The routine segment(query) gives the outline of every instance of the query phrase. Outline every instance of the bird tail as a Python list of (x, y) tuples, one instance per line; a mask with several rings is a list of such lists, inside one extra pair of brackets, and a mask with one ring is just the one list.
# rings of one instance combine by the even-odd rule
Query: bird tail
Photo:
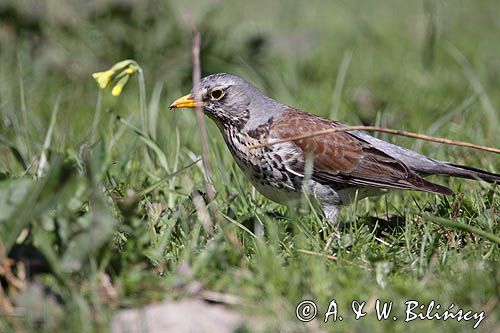
[[(443, 162), (441, 162), (438, 167), (434, 168), (432, 175), (442, 175), (478, 180), (482, 180), (491, 183), (496, 183), (500, 184), (500, 174), (497, 174), (471, 167)], [(454, 193), (447, 187), (430, 182), (416, 175), (409, 181), (421, 191), (446, 195), (450, 195)], [(428, 172), (427, 175), (431, 175)]]
[(496, 174), (475, 168), (466, 166), (453, 164), (449, 163), (443, 163), (437, 171), (437, 174), (463, 178), (478, 180), (482, 180), (491, 183), (496, 183), (500, 184), (500, 174)]

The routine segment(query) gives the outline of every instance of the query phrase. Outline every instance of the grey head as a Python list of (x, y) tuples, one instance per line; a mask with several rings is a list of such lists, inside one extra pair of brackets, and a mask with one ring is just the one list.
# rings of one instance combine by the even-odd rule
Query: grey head
[[(252, 129), (266, 122), (272, 117), (280, 115), (282, 111), (288, 107), (268, 97), (253, 85), (239, 76), (225, 73), (217, 73), (202, 78), (200, 84), (201, 101), (205, 112), (221, 128), (229, 126), (234, 126), (241, 130)], [(174, 102), (170, 108), (181, 107), (194, 107), (196, 103), (186, 104), (186, 98), (193, 100), (195, 95), (192, 89), (190, 94)]]

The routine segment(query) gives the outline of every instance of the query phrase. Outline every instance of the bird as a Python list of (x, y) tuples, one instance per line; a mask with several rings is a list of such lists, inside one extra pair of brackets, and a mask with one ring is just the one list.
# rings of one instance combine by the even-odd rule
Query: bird
[[(379, 139), (361, 131), (349, 131), (337, 132), (306, 138), (291, 140), (267, 146), (257, 146), (266, 143), (286, 140), (329, 129), (347, 127), (340, 122), (323, 118), (279, 102), (267, 96), (251, 83), (236, 75), (224, 73), (215, 73), (200, 79), (198, 91), (191, 90), (189, 94), (177, 99), (170, 105), (170, 109), (202, 107), (204, 112), (218, 127), (228, 148), (237, 164), (256, 189), (266, 197), (280, 204), (292, 205), (300, 199), (304, 191), (315, 198), (319, 202), (326, 220), (337, 225), (340, 209), (357, 199), (384, 194), (389, 190), (412, 190), (445, 195), (453, 195), (451, 188), (424, 180), (425, 176), (440, 175), (480, 180), (492, 183), (500, 183), (500, 175), (471, 167), (433, 159), (411, 150)], [(201, 97), (197, 102), (196, 95)]]

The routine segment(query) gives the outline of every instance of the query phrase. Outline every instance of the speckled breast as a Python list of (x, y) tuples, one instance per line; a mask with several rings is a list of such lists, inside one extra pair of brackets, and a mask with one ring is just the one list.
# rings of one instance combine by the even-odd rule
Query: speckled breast
[(245, 133), (237, 132), (229, 129), (223, 133), (225, 140), (238, 165), (249, 178), (251, 182), (258, 191), (270, 199), (279, 203), (289, 203), (300, 198), (300, 185), (302, 178), (297, 174), (291, 173), (288, 167), (295, 157), (290, 152), (290, 144), (279, 144), (271, 146), (259, 148), (251, 148), (251, 146), (260, 143), (260, 141), (249, 136)]

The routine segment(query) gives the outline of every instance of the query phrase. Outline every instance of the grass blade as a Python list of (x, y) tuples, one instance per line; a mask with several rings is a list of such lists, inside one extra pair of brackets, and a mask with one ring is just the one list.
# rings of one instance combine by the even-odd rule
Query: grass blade
[(469, 232), (485, 238), (495, 243), (500, 245), (500, 237), (483, 230), (466, 224), (460, 223), (447, 219), (440, 217), (435, 216), (428, 214), (424, 214), (423, 217), (435, 223), (451, 229), (459, 230)]
[(55, 125), (59, 108), (60, 102), (60, 96), (57, 99), (52, 113), (50, 123), (46, 135), (42, 149), (39, 165), (37, 172), (37, 177), (39, 178), (43, 175), (48, 161), (47, 158), (47, 152), (49, 147), (51, 143), (53, 130)]
[(332, 106), (330, 114), (330, 119), (335, 119), (338, 117), (338, 113), (342, 97), (342, 93), (344, 86), (345, 80), (350, 63), (352, 57), (352, 53), (349, 49), (348, 51), (344, 52), (338, 72), (334, 91), (332, 97)]

